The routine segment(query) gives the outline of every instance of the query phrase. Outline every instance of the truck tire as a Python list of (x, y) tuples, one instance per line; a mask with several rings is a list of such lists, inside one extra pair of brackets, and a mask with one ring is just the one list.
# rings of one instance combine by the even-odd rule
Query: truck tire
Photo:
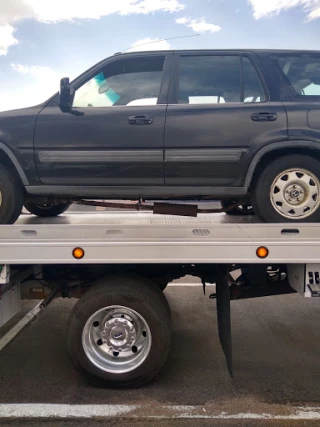
[(17, 177), (11, 171), (6, 165), (0, 164), (0, 224), (13, 224), (17, 220), (21, 213), (23, 205), (24, 194), (22, 185)]
[(275, 159), (262, 170), (253, 186), (252, 202), (254, 210), (259, 218), (265, 222), (320, 222), (320, 161), (307, 155), (292, 154)]
[[(255, 215), (252, 205), (248, 204), (242, 204), (232, 209), (227, 212), (225, 212), (225, 214), (233, 216), (244, 216)], [(232, 204), (235, 202), (227, 200), (229, 201), (221, 201), (222, 209), (226, 209)]]
[(63, 213), (69, 208), (71, 203), (48, 204), (42, 204), (31, 202), (25, 202), (24, 206), (30, 213), (40, 217), (52, 217), (57, 216)]
[(128, 388), (140, 386), (152, 380), (167, 360), (171, 339), (171, 323), (169, 307), (166, 299), (162, 292), (147, 279), (136, 276), (112, 276), (99, 281), (80, 299), (74, 307), (70, 317), (67, 338), (70, 356), (76, 368), (86, 375), (91, 383), (99, 387), (122, 388)]

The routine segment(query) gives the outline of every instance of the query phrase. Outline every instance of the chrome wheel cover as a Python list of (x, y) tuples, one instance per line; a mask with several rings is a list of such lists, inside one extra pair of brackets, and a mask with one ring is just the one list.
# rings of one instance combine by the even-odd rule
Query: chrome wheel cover
[(82, 344), (84, 352), (88, 358), (95, 366), (103, 371), (114, 374), (121, 374), (133, 371), (141, 365), (146, 359), (150, 352), (152, 339), (150, 329), (144, 318), (134, 310), (121, 306), (110, 306), (101, 309), (94, 313), (87, 321), (84, 327), (82, 335)]

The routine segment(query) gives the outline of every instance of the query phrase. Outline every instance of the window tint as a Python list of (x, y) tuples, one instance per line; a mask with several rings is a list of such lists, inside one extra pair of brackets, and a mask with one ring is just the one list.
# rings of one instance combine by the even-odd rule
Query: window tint
[(238, 56), (182, 56), (180, 60), (179, 99), (179, 103), (196, 104), (207, 104), (231, 102), (240, 102), (240, 60)]
[(151, 58), (140, 58), (117, 60), (108, 65), (98, 74), (82, 86), (76, 90), (73, 105), (75, 107), (105, 107), (135, 105), (156, 105), (159, 97), (163, 66), (165, 57), (153, 57)]
[(257, 72), (252, 63), (247, 57), (243, 57), (242, 61), (243, 70), (242, 74), (243, 84), (243, 96), (244, 102), (262, 102), (266, 100), (265, 93), (258, 75)]
[(320, 96), (320, 55), (304, 54), (306, 55), (281, 55), (273, 56), (291, 86), (298, 95), (307, 96)]
[(196, 104), (232, 103), (247, 102), (260, 102), (265, 101), (265, 95), (258, 75), (253, 65), (249, 59), (244, 57), (242, 62), (243, 70), (241, 83), (241, 62), (239, 56), (181, 56), (180, 61), (179, 98), (179, 103)]

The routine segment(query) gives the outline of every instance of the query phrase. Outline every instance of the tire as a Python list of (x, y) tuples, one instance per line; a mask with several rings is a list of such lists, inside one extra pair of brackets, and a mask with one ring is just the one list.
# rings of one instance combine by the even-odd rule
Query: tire
[(16, 176), (6, 165), (0, 164), (0, 224), (13, 224), (17, 220), (21, 213), (23, 205), (23, 201), (24, 195), (23, 187), (19, 180)]
[(304, 155), (293, 154), (278, 158), (267, 165), (259, 174), (252, 188), (252, 202), (254, 210), (259, 218), (265, 222), (320, 222), (320, 183), (319, 179), (320, 175), (320, 162), (315, 158)]
[(63, 213), (70, 207), (71, 203), (47, 204), (49, 205), (42, 204), (38, 204), (33, 202), (25, 202), (24, 206), (30, 213), (40, 217), (54, 217), (59, 215)]
[[(76, 303), (70, 316), (67, 339), (69, 352), (74, 365), (79, 370), (96, 386), (114, 388), (131, 388), (140, 386), (149, 382), (156, 376), (166, 361), (169, 353), (171, 338), (171, 321), (168, 303), (162, 292), (147, 279), (135, 276), (112, 276), (99, 281)], [(121, 335), (125, 337), (124, 341), (119, 342)]]
[[(227, 212), (225, 212), (225, 214), (235, 216), (244, 216), (255, 215), (252, 205), (248, 204), (242, 204), (232, 209)], [(221, 201), (221, 204), (223, 209), (227, 209), (230, 205), (234, 204), (234, 201), (227, 200), (229, 201)]]
[(169, 283), (157, 283), (157, 285), (161, 292), (164, 292), (167, 287)]

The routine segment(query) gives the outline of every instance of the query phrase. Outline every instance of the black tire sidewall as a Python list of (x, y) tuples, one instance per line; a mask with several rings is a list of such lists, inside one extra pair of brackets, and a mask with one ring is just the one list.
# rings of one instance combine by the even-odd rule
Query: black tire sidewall
[[(251, 216), (256, 215), (252, 212), (244, 211), (242, 211), (237, 208), (234, 208), (224, 213), (227, 215), (236, 216)], [(229, 201), (221, 201), (221, 205), (223, 209), (227, 209), (231, 204), (235, 204), (233, 203), (235, 202), (227, 200)], [(242, 203), (242, 205), (249, 205), (249, 203), (245, 204)]]
[(32, 202), (25, 202), (24, 206), (30, 213), (40, 217), (52, 217), (57, 216), (63, 213), (70, 207), (70, 203), (61, 203), (51, 206), (53, 207), (47, 208), (41, 208), (41, 206), (36, 203)]
[(316, 159), (308, 156), (295, 154), (278, 158), (264, 168), (262, 171), (253, 187), (253, 193), (252, 202), (254, 210), (260, 219), (265, 222), (316, 222), (320, 221), (320, 207), (312, 214), (302, 219), (294, 218), (286, 218), (276, 211), (270, 199), (270, 191), (275, 178), (284, 171), (290, 169), (303, 169), (310, 172), (317, 177), (319, 182), (320, 170), (320, 162)]
[[(157, 374), (167, 358), (170, 347), (171, 333), (171, 326), (170, 317), (168, 314), (166, 304), (157, 304), (156, 300), (151, 302), (150, 298), (144, 298), (145, 293), (133, 292), (131, 288), (115, 289), (117, 288), (109, 289), (107, 285), (92, 292), (79, 301), (74, 308), (70, 318), (68, 332), (68, 345), (70, 354), (75, 366), (88, 376), (89, 374), (89, 379), (94, 385), (104, 387), (136, 387), (148, 382)], [(143, 317), (149, 326), (151, 333), (151, 349), (145, 361), (137, 368), (133, 371), (122, 374), (114, 374), (102, 371), (89, 360), (84, 351), (82, 344), (82, 335), (84, 326), (91, 315), (102, 308), (113, 305), (124, 306), (133, 309)], [(156, 291), (164, 298), (158, 288)]]
[(23, 204), (23, 191), (22, 186), (18, 180), (12, 172), (4, 165), (0, 164), (0, 189), (2, 196), (2, 202), (0, 208), (0, 224), (11, 224), (15, 222), (20, 215), (22, 210)]

